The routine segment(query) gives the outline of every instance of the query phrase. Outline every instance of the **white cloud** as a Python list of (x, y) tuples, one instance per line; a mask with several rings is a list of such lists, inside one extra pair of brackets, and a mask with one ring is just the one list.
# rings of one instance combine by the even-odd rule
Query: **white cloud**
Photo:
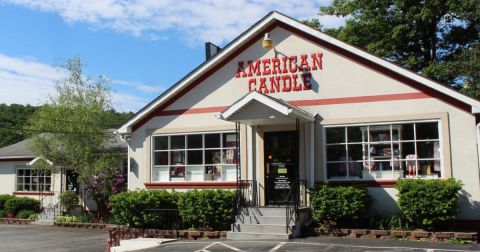
[[(0, 0), (0, 2), (24, 6), (32, 9), (59, 14), (66, 22), (76, 23), (76, 22), (88, 24), (95, 29), (108, 29), (137, 36), (143, 36), (147, 38), (165, 37), (169, 31), (174, 31), (187, 39), (191, 43), (198, 44), (208, 41), (218, 44), (222, 44), (231, 40), (273, 9), (300, 20), (316, 17), (320, 6), (331, 4), (331, 0), (310, 1), (286, 0), (204, 0), (188, 0), (184, 1), (172, 0), (133, 0), (129, 1), (117, 0)], [(344, 24), (344, 19), (332, 16), (321, 16), (320, 20), (325, 27), (337, 27)]]
[[(65, 69), (53, 66), (43, 63), (31, 58), (17, 58), (5, 55), (0, 53), (0, 103), (13, 104), (11, 103), (23, 104), (40, 105), (46, 101), (49, 95), (55, 95), (55, 83), (59, 80), (66, 76), (67, 73)], [(112, 88), (112, 101), (115, 108), (121, 111), (137, 111), (149, 101), (144, 95), (158, 94), (164, 89), (160, 86), (148, 85), (135, 81), (127, 81), (119, 80), (117, 81), (112, 81), (110, 85)], [(122, 86), (128, 86), (128, 89), (122, 88)]]

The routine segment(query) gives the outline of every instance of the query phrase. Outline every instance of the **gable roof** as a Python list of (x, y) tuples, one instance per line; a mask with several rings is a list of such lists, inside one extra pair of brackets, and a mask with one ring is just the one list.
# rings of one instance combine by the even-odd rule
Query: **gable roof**
[[(281, 99), (274, 98), (270, 96), (255, 91), (249, 93), (240, 99), (225, 110), (220, 114), (221, 119), (229, 121), (237, 114), (240, 113), (250, 105), (256, 102), (260, 103), (274, 111), (279, 112), (282, 116), (299, 119), (305, 121), (314, 121), (314, 116), (307, 112)], [(233, 121), (237, 121), (234, 118)]]
[(301, 36), (331, 50), (344, 55), (353, 60), (386, 74), (420, 90), (433, 94), (433, 96), (471, 113), (480, 113), (480, 101), (474, 99), (458, 92), (446, 86), (419, 75), (415, 73), (332, 37), (321, 32), (294, 19), (275, 11), (273, 11), (260, 20), (230, 43), (217, 54), (213, 57), (200, 65), (171, 87), (154, 100), (148, 104), (133, 116), (122, 126), (118, 129), (118, 133), (123, 134), (129, 134), (157, 115), (179, 98), (196, 86), (217, 70), (217, 67), (223, 65), (262, 37), (265, 33), (278, 26)]

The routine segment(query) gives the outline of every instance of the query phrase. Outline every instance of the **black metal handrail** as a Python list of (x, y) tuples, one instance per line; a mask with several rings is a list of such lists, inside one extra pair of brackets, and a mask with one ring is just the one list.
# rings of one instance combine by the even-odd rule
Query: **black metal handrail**
[(296, 223), (299, 213), (298, 208), (306, 206), (306, 193), (305, 180), (294, 180), (291, 184), (288, 192), (284, 202), (286, 209), (286, 230), (287, 234), (290, 230), (293, 234), (293, 230), (291, 230), (291, 226), (289, 225), (292, 221)]

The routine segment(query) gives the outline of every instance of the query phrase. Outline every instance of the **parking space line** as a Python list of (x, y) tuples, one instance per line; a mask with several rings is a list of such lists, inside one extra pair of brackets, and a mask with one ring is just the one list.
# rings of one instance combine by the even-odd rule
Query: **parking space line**
[(282, 247), (287, 243), (285, 242), (283, 242), (276, 245), (276, 246), (272, 248), (269, 252), (274, 252), (281, 248)]
[(225, 247), (234, 251), (240, 252), (244, 251), (242, 250), (227, 244), (220, 242), (214, 242), (210, 244), (199, 250), (195, 251), (196, 252), (211, 252), (208, 249), (213, 246), (218, 245), (224, 246)]

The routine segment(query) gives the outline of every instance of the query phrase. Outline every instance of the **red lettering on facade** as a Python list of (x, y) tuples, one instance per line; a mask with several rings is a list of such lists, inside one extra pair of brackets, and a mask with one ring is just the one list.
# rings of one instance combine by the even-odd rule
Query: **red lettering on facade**
[(306, 54), (302, 54), (304, 55), (301, 55), (301, 59), (300, 68), (301, 71), (310, 71), (311, 68), (310, 67), (307, 58), (308, 60), (308, 56)]
[(287, 57), (282, 57), (283, 73), (287, 73), (288, 72), (287, 67)]
[(289, 75), (283, 75), (282, 77), (283, 85), (282, 92), (290, 92), (291, 90), (291, 76)]
[(318, 68), (319, 69), (323, 69), (322, 60), (323, 62), (322, 56), (323, 58), (323, 54), (322, 53), (314, 54), (316, 53), (312, 54), (311, 53), (311, 57), (313, 64), (314, 65), (310, 68), (313, 70), (317, 70), (317, 66)]
[[(251, 78), (250, 80), (249, 78), (248, 84), (249, 92), (256, 91), (256, 80), (255, 78)], [(252, 88), (253, 85), (253, 90)]]
[(292, 83), (293, 87), (293, 91), (300, 91), (302, 90), (302, 86), (301, 84), (297, 82), (298, 75), (296, 74), (292, 74), (292, 79), (293, 85)]
[(264, 59), (262, 60), (263, 66), (263, 75), (269, 75), (271, 74), (270, 65), (270, 59)]
[(280, 66), (280, 60), (277, 58), (273, 58), (271, 59), (272, 65), (272, 74), (282, 73)]
[(238, 63), (238, 67), (236, 75), (236, 78), (245, 77), (247, 76), (244, 69), (244, 63), (243, 61), (239, 61)]
[(270, 82), (270, 93), (280, 92), (281, 91), (280, 88), (280, 76), (274, 76), (276, 77), (271, 77), (269, 78)]
[(248, 62), (249, 69), (248, 74), (248, 76), (253, 76), (253, 74), (257, 75), (258, 77), (260, 74), (260, 60), (256, 60), (254, 64), (250, 59)]
[(303, 85), (303, 90), (310, 90), (312, 89), (311, 82), (310, 83), (311, 79), (311, 73), (304, 73), (303, 75), (302, 73)]
[(259, 92), (262, 93), (267, 94), (269, 93), (268, 89), (266, 85), (266, 78), (263, 77), (259, 79), (260, 81), (260, 85)]
[(297, 64), (297, 56), (290, 56), (289, 59), (289, 69), (290, 73), (294, 73), (297, 72), (298, 69)]

